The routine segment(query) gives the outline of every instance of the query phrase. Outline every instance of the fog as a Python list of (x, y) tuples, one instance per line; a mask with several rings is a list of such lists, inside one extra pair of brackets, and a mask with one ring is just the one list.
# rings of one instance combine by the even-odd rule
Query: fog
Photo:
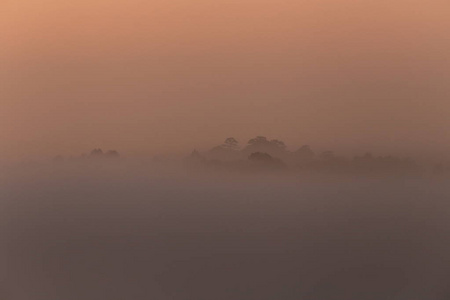
[(450, 246), (449, 239), (450, 115), (450, 2), (446, 0), (239, 0), (0, 0), (0, 300), (98, 300), (102, 299), (211, 300), (281, 300), (450, 299)]
[(276, 171), (229, 172), (191, 168), (180, 162), (161, 162), (126, 159), (28, 163), (3, 169), (1, 180), (1, 263), (2, 300), (105, 299), (344, 299), (447, 299), (450, 295), (448, 286), (450, 250), (448, 234), (449, 195), (448, 178), (431, 174), (418, 176), (360, 176), (324, 173), (288, 174)]
[(22, 159), (63, 154), (75, 155), (93, 147), (116, 148), (133, 155), (184, 152), (195, 147), (207, 148), (230, 135), (240, 140), (257, 135), (276, 136), (296, 147), (305, 144), (334, 149), (348, 153), (372, 151), (402, 155), (447, 157), (450, 150), (448, 135), (450, 55), (448, 1), (434, 0), (424, 2), (415, 0), (366, 1), (354, 0), (297, 1), (248, 0), (238, 1), (174, 0), (170, 1), (112, 0), (73, 1), (69, 0), (2, 0), (1, 4), (0, 97), (0, 155), (2, 159)]

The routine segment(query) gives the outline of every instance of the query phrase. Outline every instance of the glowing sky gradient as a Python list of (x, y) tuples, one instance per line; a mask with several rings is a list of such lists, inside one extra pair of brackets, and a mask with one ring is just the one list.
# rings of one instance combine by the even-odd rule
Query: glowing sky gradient
[(98, 147), (136, 154), (184, 151), (195, 147), (206, 148), (221, 143), (225, 137), (234, 136), (243, 143), (257, 134), (283, 140), (294, 148), (306, 143), (321, 149), (330, 148), (343, 152), (350, 151), (398, 152), (413, 155), (445, 155), (450, 152), (450, 8), (450, 1), (378, 0), (271, 1), (265, 0), (140, 0), (51, 0), (2, 0), (0, 6), (0, 155), (4, 158), (62, 154), (73, 155)]

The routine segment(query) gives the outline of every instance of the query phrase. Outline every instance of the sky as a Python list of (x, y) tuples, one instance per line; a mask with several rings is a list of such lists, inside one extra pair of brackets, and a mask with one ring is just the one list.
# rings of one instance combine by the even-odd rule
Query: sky
[(227, 137), (234, 136), (244, 145), (249, 138), (260, 135), (283, 140), (292, 150), (304, 144), (323, 150), (331, 149), (343, 153), (366, 152), (449, 157), (450, 149), (450, 37), (449, 1), (386, 0), (238, 0), (125, 0), (2, 0), (0, 8), (0, 158), (7, 159), (61, 155), (77, 155), (95, 148), (114, 149), (130, 155), (188, 152), (194, 148), (207, 149), (220, 143)]

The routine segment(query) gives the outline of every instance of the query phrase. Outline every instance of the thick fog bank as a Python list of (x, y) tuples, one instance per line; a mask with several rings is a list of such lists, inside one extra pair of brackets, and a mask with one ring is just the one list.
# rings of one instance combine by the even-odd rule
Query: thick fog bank
[(448, 280), (450, 275), (449, 204), (450, 189), (445, 178), (431, 177), (286, 176), (279, 173), (256, 173), (241, 175), (237, 173), (200, 172), (151, 162), (119, 161), (112, 163), (66, 164), (39, 164), (3, 169), (0, 183), (1, 257), (1, 281), (0, 298), (9, 300), (112, 299), (225, 299), (319, 299), (378, 299), (449, 299)]

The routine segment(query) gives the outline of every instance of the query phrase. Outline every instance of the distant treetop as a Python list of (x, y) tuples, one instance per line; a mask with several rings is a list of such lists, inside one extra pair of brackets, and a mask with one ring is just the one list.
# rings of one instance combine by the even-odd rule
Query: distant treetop
[(99, 148), (97, 148), (92, 150), (89, 156), (91, 157), (98, 158), (103, 157), (112, 158), (116, 158), (120, 157), (120, 154), (115, 150), (109, 150), (105, 152), (103, 152), (103, 150)]

